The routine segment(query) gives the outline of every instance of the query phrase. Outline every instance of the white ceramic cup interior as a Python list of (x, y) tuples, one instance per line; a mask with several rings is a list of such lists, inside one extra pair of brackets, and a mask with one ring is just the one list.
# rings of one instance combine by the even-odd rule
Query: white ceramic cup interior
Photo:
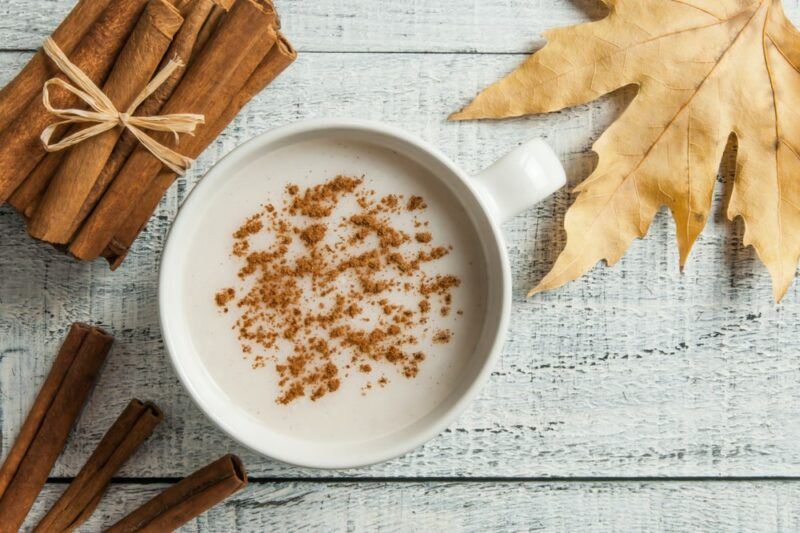
[[(160, 319), (166, 347), (178, 376), (196, 403), (215, 424), (244, 445), (266, 456), (295, 465), (319, 468), (350, 468), (379, 462), (404, 454), (431, 439), (451, 424), (466, 407), (486, 380), (503, 344), (511, 307), (511, 273), (499, 225), (518, 212), (544, 199), (565, 184), (564, 170), (552, 150), (541, 140), (531, 141), (517, 148), (476, 177), (470, 177), (431, 145), (396, 128), (380, 123), (351, 120), (311, 120), (273, 130), (255, 138), (236, 149), (216, 165), (193, 190), (182, 207), (170, 231), (162, 257), (159, 286)], [(198, 219), (213, 200), (215, 191), (242, 170), (274, 150), (314, 138), (328, 138), (370, 143), (395, 152), (421, 165), (444, 184), (455, 202), (462, 206), (474, 226), (475, 237), (480, 241), (486, 270), (486, 313), (480, 326), (481, 332), (472, 354), (466, 357), (462, 377), (447, 398), (421, 419), (388, 435), (355, 442), (332, 442), (303, 440), (276, 431), (246, 413), (222, 391), (195, 352), (182, 306), (182, 280), (190, 260), (188, 246)]]

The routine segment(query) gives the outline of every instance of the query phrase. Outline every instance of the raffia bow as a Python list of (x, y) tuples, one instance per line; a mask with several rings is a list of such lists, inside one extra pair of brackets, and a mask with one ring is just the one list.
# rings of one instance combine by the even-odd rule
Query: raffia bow
[[(133, 116), (135, 112), (144, 101), (148, 97), (169, 78), (176, 69), (185, 65), (179, 60), (171, 60), (153, 79), (136, 98), (125, 112), (118, 111), (108, 97), (75, 65), (73, 65), (51, 37), (44, 42), (43, 50), (55, 64), (75, 85), (58, 78), (49, 79), (43, 86), (43, 104), (48, 111), (63, 120), (47, 127), (41, 134), (41, 139), (48, 153), (62, 150), (121, 125), (132, 133), (142, 145), (171, 170), (182, 175), (194, 160), (176, 152), (157, 142), (141, 129), (170, 132), (177, 138), (180, 133), (193, 134), (198, 124), (205, 124), (204, 114), (178, 114), (144, 117)], [(51, 85), (56, 85), (76, 95), (90, 106), (94, 111), (75, 109), (60, 109), (52, 107), (48, 90)], [(75, 123), (97, 123), (64, 138), (59, 142), (50, 144), (51, 138), (58, 127)]]

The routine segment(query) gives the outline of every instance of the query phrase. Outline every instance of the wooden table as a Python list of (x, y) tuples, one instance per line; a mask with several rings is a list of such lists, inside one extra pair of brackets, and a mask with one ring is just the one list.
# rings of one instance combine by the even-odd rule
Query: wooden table
[[(565, 241), (561, 225), (571, 195), (566, 191), (505, 225), (515, 283), (513, 320), (502, 358), (480, 397), (452, 427), (423, 447), (399, 459), (364, 469), (339, 472), (303, 470), (265, 459), (243, 449), (209, 423), (184, 392), (165, 355), (157, 318), (157, 269), (164, 238), (182, 200), (212, 164), (238, 144), (265, 130), (309, 117), (356, 117), (387, 121), (422, 136), (474, 173), (511, 148), (535, 136), (546, 138), (563, 158), (572, 187), (586, 177), (594, 166), (591, 144), (623, 109), (632, 91), (622, 91), (595, 103), (559, 113), (500, 122), (449, 123), (444, 119), (483, 87), (509, 71), (542, 43), (541, 31), (603, 15), (596, 0), (416, 0), (284, 0), (279, 3), (285, 30), (301, 51), (297, 64), (252, 103), (199, 161), (195, 169), (171, 189), (123, 267), (111, 274), (104, 263), (78, 264), (27, 238), (21, 221), (9, 207), (0, 208), (0, 424), (3, 452), (8, 450), (70, 322), (81, 320), (101, 323), (119, 339), (101, 379), (30, 518), (38, 518), (64, 488), (129, 398), (152, 399), (166, 410), (166, 422), (120, 473), (87, 529), (108, 525), (162, 488), (229, 450), (242, 456), (253, 479), (249, 489), (190, 524), (186, 530), (489, 530), (767, 530), (800, 528), (800, 339), (800, 284), (795, 283), (780, 306), (773, 302), (767, 273), (750, 249), (742, 248), (742, 226), (724, 221), (724, 204), (730, 189), (733, 158), (725, 158), (715, 196), (714, 213), (683, 274), (679, 272), (673, 222), (665, 212), (615, 268), (600, 267), (563, 289), (526, 300), (525, 293), (547, 270)], [(9, 80), (69, 9), (73, 0), (6, 0), (0, 4), (0, 82)], [(783, 1), (793, 20), (800, 21), (800, 0)]]

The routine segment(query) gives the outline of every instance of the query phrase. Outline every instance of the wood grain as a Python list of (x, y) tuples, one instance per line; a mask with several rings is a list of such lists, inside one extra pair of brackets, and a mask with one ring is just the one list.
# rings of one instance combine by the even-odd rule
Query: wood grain
[[(788, 483), (749, 482), (736, 483), (716, 482), (704, 484), (680, 482), (648, 483), (473, 483), (412, 482), (389, 485), (383, 483), (284, 483), (254, 485), (182, 528), (183, 532), (278, 531), (323, 531), (328, 532), (373, 531), (401, 532), (430, 531), (546, 531), (561, 532), (592, 531), (600, 533), (646, 531), (673, 532), (753, 532), (796, 531), (800, 525), (800, 485)], [(161, 489), (163, 485), (116, 485), (111, 488), (101, 508), (86, 525), (86, 531), (98, 531)], [(35, 507), (30, 518), (37, 516), (62, 488), (51, 485)]]
[[(505, 226), (513, 265), (515, 310), (502, 360), (480, 398), (453, 427), (425, 447), (392, 462), (339, 476), (554, 476), (795, 475), (800, 474), (800, 424), (795, 407), (800, 399), (800, 351), (792, 329), (800, 317), (797, 285), (780, 307), (772, 303), (768, 277), (751, 252), (741, 247), (741, 231), (717, 217), (701, 237), (686, 273), (680, 275), (671, 220), (661, 215), (647, 239), (638, 243), (614, 269), (600, 267), (565, 289), (526, 300), (523, 293), (545, 272), (563, 241), (559, 226), (570, 197), (565, 191)], [(0, 332), (3, 446), (7, 446), (35, 393), (30, 383), (40, 378), (66, 323), (91, 318), (102, 321), (119, 339), (99, 386), (55, 475), (74, 475), (88, 451), (130, 396), (151, 399), (165, 407), (166, 421), (123, 476), (176, 476), (229, 450), (241, 454), (253, 475), (304, 476), (308, 473), (260, 458), (238, 447), (206, 421), (180, 387), (163, 352), (156, 307), (158, 256), (178, 205), (208, 167), (236, 145), (262, 131), (306, 117), (347, 116), (388, 120), (426, 138), (474, 173), (516, 144), (536, 135), (545, 137), (565, 159), (572, 184), (588, 174), (592, 160), (587, 148), (624, 104), (625, 94), (563, 113), (491, 124), (445, 122), (446, 112), (460, 106), (475, 90), (518, 62), (518, 56), (445, 54), (306, 54), (250, 107), (200, 159), (197, 169), (172, 188), (122, 269), (112, 274), (103, 263), (78, 264), (27, 238), (21, 223), (9, 209), (0, 210), (0, 248), (14, 247), (14, 255), (0, 251)], [(716, 205), (719, 213), (726, 189), (720, 182)], [(319, 84), (319, 79), (338, 79), (337, 84)]]
[[(86, 529), (107, 526), (164, 487), (150, 480), (181, 477), (228, 451), (241, 455), (255, 481), (249, 490), (187, 526), (186, 531), (339, 530), (451, 530), (767, 531), (799, 529), (798, 483), (785, 481), (541, 482), (534, 481), (464, 482), (407, 481), (411, 477), (568, 477), (800, 476), (800, 388), (800, 345), (795, 330), (800, 318), (800, 289), (795, 285), (779, 307), (772, 303), (768, 276), (749, 249), (742, 248), (742, 229), (723, 220), (734, 160), (728, 155), (718, 180), (714, 213), (683, 274), (679, 273), (673, 222), (664, 214), (614, 269), (599, 267), (562, 290), (527, 300), (523, 295), (547, 271), (564, 242), (561, 223), (571, 195), (564, 191), (505, 225), (514, 278), (514, 313), (502, 359), (480, 397), (454, 425), (426, 446), (394, 461), (357, 471), (323, 472), (298, 469), (260, 458), (236, 445), (206, 420), (183, 391), (164, 354), (157, 316), (157, 267), (166, 232), (186, 194), (216, 160), (242, 142), (273, 127), (312, 117), (354, 117), (389, 121), (429, 140), (474, 174), (512, 147), (539, 135), (561, 154), (572, 186), (588, 175), (595, 161), (589, 146), (624, 107), (630, 92), (623, 91), (590, 105), (550, 115), (487, 123), (446, 123), (446, 114), (463, 106), (476, 92), (512, 69), (542, 42), (542, 30), (602, 16), (596, 0), (377, 2), (373, 0), (296, 0), (279, 2), (284, 28), (301, 51), (298, 62), (250, 105), (201, 157), (196, 168), (172, 188), (121, 270), (111, 274), (104, 263), (78, 264), (27, 238), (21, 221), (8, 207), (0, 208), (0, 443), (5, 456), (68, 327), (73, 320), (98, 320), (118, 337), (97, 389), (52, 475), (73, 477), (129, 397), (152, 399), (165, 408), (166, 421), (119, 473), (132, 483), (115, 484)], [(13, 0), (0, 3), (0, 84), (7, 82), (62, 18), (73, 0)], [(36, 504), (31, 521), (41, 516), (67, 484), (53, 482)], [(800, 0), (784, 0), (786, 12), (800, 22)], [(270, 477), (298, 478), (297, 482), (270, 482)]]
[[(284, 28), (300, 52), (313, 51), (340, 52), (435, 52), (526, 53), (543, 44), (541, 33), (549, 28), (582, 22), (591, 18), (600, 18), (605, 13), (600, 0), (540, 0), (530, 1), (484, 0), (479, 1), (429, 0), (410, 2), (363, 0), (285, 0), (276, 2)], [(7, 50), (32, 50), (40, 46), (43, 40), (70, 9), (73, 0), (8, 0), (0, 4), (0, 44)], [(787, 14), (796, 23), (800, 18), (800, 0), (782, 0)]]

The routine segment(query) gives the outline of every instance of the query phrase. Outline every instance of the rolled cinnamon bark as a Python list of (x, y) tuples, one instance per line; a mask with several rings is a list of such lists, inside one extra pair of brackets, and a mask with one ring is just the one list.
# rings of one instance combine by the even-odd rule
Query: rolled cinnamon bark
[[(48, 185), (57, 170), (64, 155), (64, 151), (48, 153), (32, 172), (17, 188), (9, 198), (7, 202), (26, 218), (30, 218), (41, 200)], [(192, 2), (182, 2), (179, 6), (176, 2), (175, 7), (179, 9), (186, 20), (177, 34), (160, 67), (161, 69), (171, 57), (179, 57), (185, 60), (187, 56), (179, 52), (176, 47), (185, 26), (190, 25), (191, 11), (190, 9)], [(102, 184), (105, 168), (89, 195), (101, 195), (105, 188)], [(147, 101), (139, 107), (138, 116), (155, 114), (151, 110), (147, 110)], [(117, 153), (118, 146), (128, 137), (134, 138), (130, 133), (126, 131), (109, 159), (110, 162)], [(186, 69), (180, 69), (172, 76), (181, 76)], [(79, 128), (76, 128), (63, 135), (74, 133)], [(58, 140), (62, 136), (58, 136), (53, 139)], [(94, 202), (89, 202), (92, 206), (96, 201), (96, 197)], [(124, 159), (119, 165), (124, 164)]]
[[(203, 141), (206, 146), (215, 140), (233, 119), (250, 100), (267, 86), (296, 59), (297, 54), (285, 36), (279, 32), (276, 43), (236, 97), (215, 123), (198, 134), (204, 136)], [(103, 254), (111, 266), (112, 270), (120, 266), (127, 254), (130, 247), (149, 220), (163, 195), (176, 178), (176, 174), (167, 169), (162, 169), (141, 200), (134, 207), (129, 216), (125, 219)]]
[[(202, 50), (216, 31), (222, 19), (229, 9), (215, 2), (209, 15), (203, 26), (199, 32), (197, 37), (195, 50), (198, 51)], [(190, 57), (189, 66), (197, 57), (197, 52)]]
[[(40, 95), (44, 82), (55, 74), (55, 69), (50, 63), (43, 51), (39, 50), (17, 76), (0, 91), (0, 130), (5, 129), (28, 103), (36, 96)], [(110, 5), (112, 0), (80, 0), (77, 4), (53, 33), (52, 37), (68, 57), (99, 17), (102, 12)]]
[(56, 359), (0, 472), (0, 532), (14, 532), (18, 530), (46, 481), (51, 470), (66, 442), (70, 431), (94, 385), (113, 341), (112, 337), (100, 329), (83, 324), (74, 324), (71, 329)]
[(273, 0), (256, 0), (264, 9), (272, 12), (273, 19), (272, 26), (275, 30), (279, 30), (281, 27), (281, 23), (280, 18), (275, 8)]
[[(213, 2), (209, 0), (196, 0), (185, 5), (185, 20), (166, 55), (162, 68), (171, 57), (189, 58), (183, 60), (189, 65), (203, 48), (220, 23), (229, 6), (233, 4), (233, 0)], [(49, 152), (7, 201), (27, 220), (33, 216), (53, 176), (60, 165), (66, 152)], [(85, 219), (139, 142), (127, 130), (120, 139), (92, 189), (78, 217), (81, 220)], [(142, 104), (136, 114), (141, 116), (158, 114), (165, 101), (169, 98), (186, 71), (186, 68), (178, 70), (152, 95)], [(192, 38), (200, 18), (209, 4), (211, 8), (193, 44)], [(135, 233), (131, 238), (131, 242), (135, 237)]]
[[(274, 21), (274, 10), (265, 9), (253, 0), (240, 0), (235, 3), (215, 34), (188, 70), (184, 78), (162, 110), (162, 114), (181, 113), (199, 113), (205, 116), (206, 124), (214, 124), (230, 102), (239, 91), (275, 42), (276, 35), (271, 25)], [(137, 147), (78, 233), (69, 250), (79, 259), (93, 259), (99, 257), (125, 218), (150, 186), (162, 167), (162, 163), (143, 147)], [(203, 131), (208, 127), (201, 125), (194, 136), (183, 135), (176, 141), (170, 134), (162, 133), (152, 135), (155, 140), (188, 157), (195, 157), (205, 148)]]
[[(7, 202), (26, 218), (31, 218), (42, 198), (46, 189), (64, 157), (65, 151), (48, 153), (34, 170), (13, 193)], [(170, 59), (177, 57), (188, 63), (202, 45), (198, 36), (191, 51), (187, 52), (192, 46), (192, 34), (197, 31), (196, 25), (206, 6), (211, 6), (211, 13), (206, 15), (207, 19), (202, 24), (204, 31), (216, 9), (220, 16), (226, 11), (211, 0), (195, 0), (184, 5), (181, 11), (185, 19), (183, 24), (176, 35), (159, 68), (163, 68)], [(92, 189), (77, 218), (83, 221), (104, 192), (110, 182), (124, 164), (138, 142), (130, 132), (125, 131), (113, 151)], [(185, 73), (186, 69), (182, 68), (175, 71), (171, 77), (137, 109), (136, 116), (156, 115)]]
[(201, 143), (206, 146), (216, 139), (250, 100), (262, 91), (296, 60), (297, 53), (288, 40), (281, 32), (277, 32), (275, 44), (253, 72), (237, 95), (232, 99), (227, 107), (209, 127), (205, 129), (198, 135), (202, 136)]
[(237, 0), (215, 0), (215, 3), (222, 7), (225, 11), (229, 11), (233, 5), (236, 1)]
[(27, 220), (33, 215), (48, 186), (65, 156), (67, 152), (61, 151), (49, 153), (42, 159), (36, 167), (18, 187), (8, 199), (8, 203)]
[[(169, 60), (177, 57), (188, 65), (192, 57), (197, 53), (196, 46), (198, 35), (208, 19), (215, 5), (212, 0), (193, 0), (186, 8), (184, 22), (174, 39), (159, 69), (164, 67)], [(125, 130), (117, 143), (76, 216), (77, 221), (83, 221), (106, 190), (111, 181), (118, 173), (139, 142), (131, 132)], [(184, 76), (187, 68), (182, 68), (175, 71), (139, 108), (136, 113), (137, 116), (153, 116), (158, 114)]]
[(163, 420), (163, 414), (157, 406), (149, 402), (145, 403), (138, 400), (132, 400), (105, 435), (94, 452), (77, 476), (58, 500), (38, 524), (34, 531), (73, 531), (91, 515), (113, 476), (125, 462), (152, 433), (157, 425)]
[(241, 461), (236, 455), (226, 455), (169, 488), (109, 528), (107, 532), (117, 533), (138, 532), (158, 532), (175, 530), (233, 494), (247, 485), (247, 474)]
[[(123, 131), (122, 125), (109, 130), (72, 147), (51, 181), (35, 213), (28, 224), (28, 233), (35, 238), (57, 244), (67, 243), (82, 220), (79, 215), (92, 189)], [(183, 21), (179, 12), (168, 0), (149, 0), (148, 4), (118, 58), (102, 90), (118, 110), (125, 111), (149, 83)]]
[[(71, 54), (70, 60), (97, 85), (102, 84), (139, 18), (148, 0), (115, 0), (103, 12)], [(4, 202), (41, 160), (46, 153), (39, 136), (46, 126), (56, 120), (45, 108), (41, 98), (34, 98), (8, 127), (0, 133), (0, 203)], [(51, 104), (57, 108), (68, 108), (77, 106), (80, 101), (78, 97), (66, 91), (57, 88), (51, 92)], [(55, 76), (67, 80), (62, 73)]]

